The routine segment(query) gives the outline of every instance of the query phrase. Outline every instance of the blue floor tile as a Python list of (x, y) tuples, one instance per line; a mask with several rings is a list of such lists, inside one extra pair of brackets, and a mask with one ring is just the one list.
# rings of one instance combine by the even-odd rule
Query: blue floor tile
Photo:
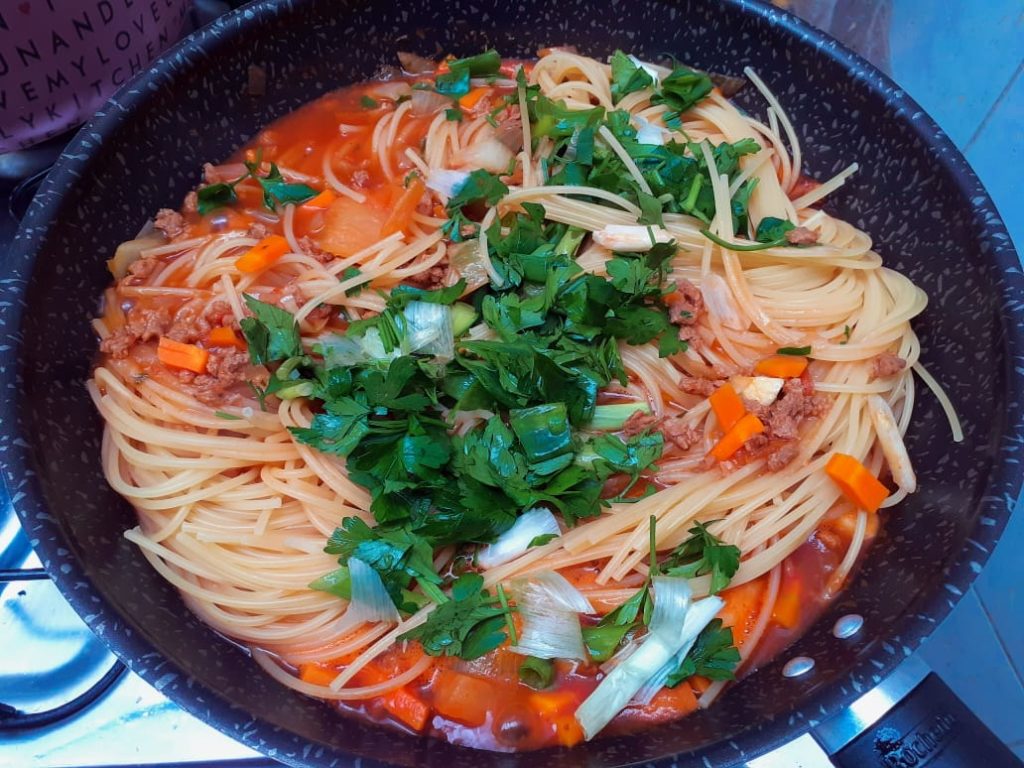
[(967, 143), (1016, 70), (1024, 53), (1024, 20), (1020, 0), (986, 0), (974, 2), (936, 2), (932, 0), (893, 0), (890, 42), (892, 74), (895, 80), (932, 115), (960, 147)]
[(923, 645), (920, 654), (964, 702), (1004, 743), (1016, 745), (1024, 741), (1024, 687), (1012, 668), (974, 589), (967, 592), (952, 613)]
[(1018, 502), (1016, 514), (1012, 515), (996, 549), (974, 586), (983, 607), (993, 624), (996, 632), (1019, 677), (1024, 678), (1024, 593), (1024, 559), (1021, 554), (1024, 550), (1024, 507)]
[(989, 191), (1007, 224), (1011, 236), (1020, 252), (1024, 247), (1024, 207), (1021, 203), (1019, 170), (1024, 162), (1024, 74), (1019, 67), (1015, 78), (1007, 87), (1002, 97), (989, 115), (974, 139), (966, 149), (967, 158)]

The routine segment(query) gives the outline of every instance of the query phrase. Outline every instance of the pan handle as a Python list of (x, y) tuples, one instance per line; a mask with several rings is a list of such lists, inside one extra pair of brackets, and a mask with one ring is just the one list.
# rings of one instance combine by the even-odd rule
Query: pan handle
[(1012, 768), (1024, 765), (963, 703), (937, 675), (929, 670), (923, 661), (914, 655), (903, 663), (888, 679), (862, 697), (844, 712), (816, 727), (811, 733), (836, 768), (970, 768)]

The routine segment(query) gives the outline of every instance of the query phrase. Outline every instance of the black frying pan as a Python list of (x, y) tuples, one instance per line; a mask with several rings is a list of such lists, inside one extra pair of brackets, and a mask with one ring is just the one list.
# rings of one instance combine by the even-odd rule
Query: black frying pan
[[(1024, 438), (1024, 386), (1012, 363), (1024, 353), (1022, 281), (1017, 256), (990, 200), (956, 149), (912, 100), (864, 61), (786, 13), (744, 0), (684, 0), (609, 5), (589, 0), (523, 0), (513, 3), (430, 0), (410, 4), (349, 0), (261, 2), (226, 16), (183, 42), (118, 94), (76, 138), (43, 185), (14, 245), (0, 323), (0, 439), (6, 482), (28, 535), (68, 600), (128, 665), (185, 708), (251, 746), (293, 764), (379, 765), (428, 766), (606, 766), (664, 758), (681, 764), (726, 765), (766, 750), (848, 704), (910, 653), (951, 608), (993, 548), (1020, 488), (1022, 469), (1015, 456)], [(922, 386), (909, 443), (922, 490), (886, 514), (885, 527), (852, 585), (784, 658), (742, 681), (711, 709), (640, 735), (602, 740), (566, 751), (497, 757), (358, 723), (274, 683), (244, 653), (201, 624), (120, 533), (134, 524), (133, 512), (102, 480), (99, 463), (100, 422), (84, 390), (96, 344), (88, 322), (109, 279), (104, 262), (160, 206), (175, 206), (196, 182), (202, 161), (223, 158), (261, 126), (327, 90), (369, 77), (398, 50), (467, 54), (492, 45), (508, 56), (531, 56), (539, 44), (573, 43), (599, 57), (619, 46), (651, 57), (667, 51), (700, 68), (737, 75), (749, 63), (776, 89), (802, 133), (810, 174), (824, 179), (855, 159), (863, 168), (829, 203), (830, 209), (870, 232), (889, 264), (909, 275), (931, 295), (931, 305), (915, 325), (922, 338), (924, 363), (947, 388), (965, 424), (966, 440), (955, 446), (935, 400)], [(836, 618), (852, 611), (866, 616), (865, 628), (851, 640), (836, 640), (830, 630)], [(782, 660), (797, 653), (817, 660), (813, 673), (793, 680), (780, 675)], [(266, 94), (247, 93), (248, 67), (265, 68)], [(739, 102), (764, 110), (748, 93)]]

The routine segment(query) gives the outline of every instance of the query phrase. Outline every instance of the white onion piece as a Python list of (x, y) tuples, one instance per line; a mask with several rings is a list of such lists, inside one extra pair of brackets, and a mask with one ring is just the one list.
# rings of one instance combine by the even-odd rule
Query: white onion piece
[(338, 334), (328, 334), (320, 337), (313, 350), (324, 357), (327, 365), (331, 367), (361, 365), (376, 362), (388, 362), (398, 356), (398, 351), (394, 350), (390, 353), (385, 352), (383, 342), (377, 328), (369, 328), (361, 337), (345, 336)]
[(664, 228), (657, 226), (627, 225), (607, 225), (593, 233), (593, 239), (598, 244), (613, 251), (624, 252), (644, 252), (650, 250), (654, 244), (671, 242), (673, 238)]
[(429, 174), (425, 182), (426, 187), (442, 195), (447, 198), (451, 198), (461, 187), (468, 180), (469, 174), (464, 171), (444, 169), (432, 169)]
[(417, 353), (431, 355), (440, 360), (451, 360), (454, 356), (454, 335), (452, 327), (452, 314), (450, 306), (427, 302), (413, 301), (406, 306), (403, 312), (406, 323), (405, 335), (401, 345), (403, 354)]
[(405, 96), (411, 96), (412, 92), (410, 84), (406, 82), (395, 81), (377, 83), (370, 89), (369, 93), (374, 97), (388, 99), (396, 101)]
[(641, 144), (663, 146), (666, 142), (666, 131), (660, 126), (654, 124), (639, 115), (633, 118), (637, 125), (637, 132), (636, 141)]
[(709, 311), (722, 325), (735, 330), (745, 330), (749, 325), (737, 306), (730, 289), (725, 280), (717, 274), (712, 272), (704, 276), (701, 281), (701, 292)]
[(115, 279), (122, 279), (128, 272), (128, 268), (136, 261), (142, 258), (142, 252), (148, 249), (164, 245), (167, 240), (159, 233), (150, 233), (140, 236), (135, 239), (123, 242), (118, 246), (113, 257), (107, 263), (108, 269)]
[(576, 711), (575, 716), (589, 741), (599, 732), (644, 688), (647, 683), (671, 672), (671, 663), (675, 662), (684, 648), (688, 650), (699, 634), (720, 610), (724, 602), (719, 597), (710, 597), (690, 605), (690, 588), (686, 580), (669, 577), (656, 577), (654, 610), (648, 633), (626, 660), (614, 667)]
[(386, 589), (380, 576), (370, 565), (355, 557), (350, 557), (347, 564), (351, 581), (351, 600), (343, 619), (347, 623), (351, 622), (362, 623), (384, 621), (397, 623), (400, 619), (399, 613)]
[(467, 293), (490, 283), (490, 278), (486, 266), (481, 259), (479, 246), (476, 238), (455, 244), (449, 244), (447, 252), (449, 264), (467, 284)]
[(534, 538), (545, 535), (560, 535), (561, 532), (557, 521), (551, 511), (543, 507), (535, 507), (522, 514), (510, 528), (500, 535), (496, 541), (483, 547), (477, 555), (477, 563), (486, 570), (510, 561), (526, 552)]
[(435, 114), (442, 109), (448, 108), (452, 105), (452, 101), (447, 97), (432, 90), (420, 89), (412, 89), (411, 102), (411, 112), (414, 116), (419, 117), (429, 116)]
[(495, 174), (505, 173), (508, 169), (514, 156), (513, 152), (504, 144), (493, 136), (473, 143), (463, 148), (455, 158), (453, 164), (460, 167), (472, 169), (483, 169)]
[(594, 609), (582, 594), (563, 577), (552, 571), (546, 571), (512, 583), (512, 591), (523, 623), (518, 644), (511, 649), (516, 653), (550, 659), (556, 658), (586, 660), (587, 656), (578, 616), (579, 613), (592, 613)]
[(917, 480), (905, 444), (899, 431), (896, 419), (888, 403), (879, 395), (870, 395), (867, 399), (868, 410), (879, 439), (879, 442), (894, 480), (899, 488), (908, 493), (914, 493), (917, 488)]
[(768, 406), (775, 402), (782, 390), (786, 380), (780, 378), (761, 376), (750, 377), (744, 376), (735, 376), (730, 380), (738, 396), (764, 406)]

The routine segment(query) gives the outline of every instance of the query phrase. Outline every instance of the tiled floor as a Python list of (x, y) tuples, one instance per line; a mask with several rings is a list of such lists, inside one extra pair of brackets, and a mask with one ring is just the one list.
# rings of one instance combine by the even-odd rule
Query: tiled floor
[[(795, 0), (792, 9), (848, 42), (882, 67), (924, 107), (961, 148), (993, 197), (1019, 249), (1024, 249), (1024, 206), (1021, 202), (1019, 177), (1024, 153), (1024, 8), (1022, 0), (956, 0), (949, 2), (919, 0)], [(1024, 759), (1024, 601), (1021, 594), (1024, 578), (1024, 507), (1019, 508), (975, 586), (922, 648), (921, 655), (996, 733)], [(888, 39), (879, 40), (880, 18)]]

